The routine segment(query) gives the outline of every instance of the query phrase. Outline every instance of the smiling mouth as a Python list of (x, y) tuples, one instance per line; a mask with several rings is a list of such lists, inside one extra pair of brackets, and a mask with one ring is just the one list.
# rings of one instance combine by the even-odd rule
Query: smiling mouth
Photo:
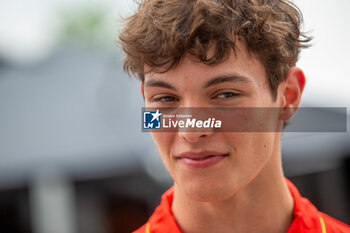
[(195, 169), (212, 167), (217, 164), (230, 154), (228, 154), (215, 152), (203, 152), (199, 153), (185, 152), (187, 153), (183, 153), (178, 156), (176, 156), (176, 159), (183, 165), (188, 168)]

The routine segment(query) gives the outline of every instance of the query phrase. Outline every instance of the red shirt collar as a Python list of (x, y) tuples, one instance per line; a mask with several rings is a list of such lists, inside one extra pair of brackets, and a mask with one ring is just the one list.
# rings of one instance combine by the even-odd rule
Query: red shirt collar
[[(321, 233), (322, 229), (320, 223), (320, 214), (316, 208), (305, 198), (301, 197), (301, 196), (296, 187), (287, 179), (285, 179), (286, 183), (293, 198), (294, 202), (293, 221), (287, 232), (288, 233), (300, 233), (309, 232)], [(171, 204), (173, 199), (174, 191), (174, 187), (172, 187), (162, 195), (161, 202), (152, 215), (147, 223), (150, 228), (152, 233), (164, 232), (171, 233), (182, 233), (171, 211)]]

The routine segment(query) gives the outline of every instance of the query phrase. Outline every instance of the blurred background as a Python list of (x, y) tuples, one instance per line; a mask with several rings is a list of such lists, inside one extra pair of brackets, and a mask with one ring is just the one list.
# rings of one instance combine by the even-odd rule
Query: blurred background
[[(149, 134), (141, 132), (141, 109), (143, 105), (137, 80), (129, 79), (122, 71), (123, 54), (115, 44), (122, 23), (121, 18), (131, 14), (137, 5), (131, 0), (74, 0), (14, 0), (10, 1), (0, 0), (0, 232), (15, 233), (117, 233), (131, 232), (144, 223), (160, 200), (161, 194), (171, 186), (171, 181), (158, 157), (156, 149)], [(312, 47), (302, 52), (298, 66), (304, 69), (307, 79), (302, 106), (311, 107), (350, 107), (348, 67), (350, 63), (350, 29), (347, 25), (350, 21), (350, 2), (345, 0), (328, 1), (324, 0), (295, 1), (304, 14), (306, 30), (315, 37)], [(321, 210), (332, 216), (349, 224), (350, 219), (350, 135), (348, 130), (340, 133), (284, 133), (283, 138), (283, 164), (286, 176), (296, 184), (302, 194), (307, 197)]]

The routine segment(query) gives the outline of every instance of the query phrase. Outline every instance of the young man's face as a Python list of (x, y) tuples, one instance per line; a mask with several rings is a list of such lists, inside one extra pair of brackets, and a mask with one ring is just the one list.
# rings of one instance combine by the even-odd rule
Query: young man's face
[[(177, 188), (185, 193), (191, 199), (202, 201), (213, 201), (226, 199), (235, 194), (253, 180), (259, 174), (274, 155), (278, 154), (280, 136), (279, 132), (209, 132), (153, 132), (152, 135), (162, 160), (173, 179)], [(179, 107), (183, 108), (196, 107), (230, 107), (234, 108), (247, 107), (280, 107), (280, 99), (274, 100), (269, 87), (264, 67), (259, 61), (249, 55), (242, 44), (238, 44), (236, 57), (233, 52), (226, 62), (213, 66), (208, 66), (197, 61), (188, 55), (184, 57), (177, 67), (165, 73), (150, 73), (145, 76), (144, 89), (145, 106), (154, 108), (163, 107)], [(236, 80), (227, 80), (223, 82), (214, 82), (210, 85), (206, 85), (214, 79), (223, 76), (239, 76), (245, 78)]]

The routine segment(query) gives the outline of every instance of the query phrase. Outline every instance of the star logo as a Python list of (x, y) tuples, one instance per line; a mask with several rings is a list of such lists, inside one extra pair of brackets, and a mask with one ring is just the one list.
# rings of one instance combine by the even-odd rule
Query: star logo
[(157, 109), (157, 110), (155, 113), (151, 113), (151, 114), (153, 117), (151, 121), (152, 122), (155, 120), (159, 121), (159, 116), (161, 116), (161, 113), (159, 113), (159, 109)]

